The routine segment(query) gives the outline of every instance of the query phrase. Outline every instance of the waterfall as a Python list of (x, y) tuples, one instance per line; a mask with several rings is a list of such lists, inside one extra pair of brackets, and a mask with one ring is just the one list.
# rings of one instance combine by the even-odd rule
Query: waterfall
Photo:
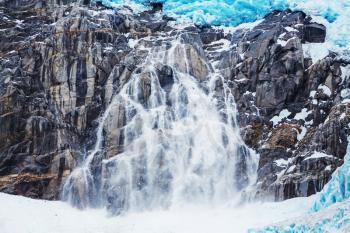
[[(241, 193), (256, 182), (257, 157), (242, 141), (236, 121), (235, 101), (230, 89), (221, 75), (202, 54), (205, 53), (178, 36), (172, 41), (162, 41), (160, 45), (152, 47), (146, 59), (132, 74), (130, 78), (115, 95), (100, 120), (97, 132), (97, 140), (94, 148), (82, 165), (75, 169), (67, 179), (63, 187), (62, 198), (76, 206), (81, 207), (100, 205), (106, 206), (114, 215), (129, 211), (137, 211), (158, 208), (167, 208), (174, 205), (210, 203), (222, 203), (240, 198)], [(102, 168), (96, 172), (93, 168), (97, 163)], [(120, 150), (105, 151), (112, 147), (123, 149)], [(113, 140), (103, 143), (110, 134)]]

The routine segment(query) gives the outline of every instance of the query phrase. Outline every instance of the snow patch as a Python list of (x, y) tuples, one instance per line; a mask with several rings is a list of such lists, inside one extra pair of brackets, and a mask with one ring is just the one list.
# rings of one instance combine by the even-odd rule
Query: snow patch
[(294, 119), (299, 120), (303, 120), (305, 121), (305, 119), (308, 118), (306, 117), (312, 113), (311, 109), (309, 112), (307, 108), (303, 108), (301, 112), (296, 114), (294, 118)]
[(348, 88), (341, 90), (341, 97), (345, 99), (346, 98), (350, 98), (350, 89)]
[(243, 30), (251, 30), (258, 25), (264, 20), (260, 19), (253, 22), (250, 22), (242, 23), (236, 26), (216, 26), (212, 27), (215, 28), (219, 30), (223, 30), (224, 34), (230, 34), (236, 32), (234, 31)]
[(274, 162), (277, 166), (282, 167), (286, 167), (289, 163), (289, 161), (284, 159), (277, 159), (279, 160), (275, 160)]
[(133, 49), (133, 47), (134, 49), (137, 44), (139, 40), (137, 40), (130, 38), (128, 41), (128, 43), (129, 47)]
[(310, 93), (310, 97), (313, 98), (315, 97), (316, 93), (316, 91), (311, 91)]
[(274, 122), (273, 123), (273, 127), (274, 126), (278, 124), (284, 119), (291, 115), (291, 112), (289, 110), (285, 109), (283, 110), (282, 110), (278, 116), (274, 116), (270, 121)]
[(289, 32), (298, 32), (298, 30), (294, 28), (287, 26), (289, 27), (285, 27), (285, 29)]
[(329, 52), (329, 47), (324, 44), (316, 43), (306, 43), (308, 44), (303, 44), (302, 46), (304, 54), (304, 57), (307, 57), (312, 59), (313, 63), (315, 63), (320, 60), (328, 56)]
[(350, 67), (348, 66), (345, 67), (341, 66), (340, 69), (341, 67), (342, 77), (342, 81), (343, 81), (350, 77)]
[(332, 93), (330, 89), (326, 86), (322, 84), (320, 85), (319, 85), (318, 89), (323, 91), (323, 93), (327, 95), (329, 98), (332, 94)]
[(287, 45), (288, 41), (283, 41), (285, 40), (278, 39), (277, 42), (277, 44), (282, 45), (280, 46), (285, 47)]
[(315, 151), (312, 155), (304, 159), (304, 161), (312, 159), (327, 158), (334, 158), (334, 156), (330, 155), (320, 152)]
[(307, 128), (305, 127), (301, 127), (301, 131), (299, 134), (298, 132), (297, 139), (299, 142), (303, 140), (307, 132)]
[(289, 167), (286, 172), (287, 174), (290, 173), (294, 172), (294, 171), (296, 167), (296, 165), (293, 165)]

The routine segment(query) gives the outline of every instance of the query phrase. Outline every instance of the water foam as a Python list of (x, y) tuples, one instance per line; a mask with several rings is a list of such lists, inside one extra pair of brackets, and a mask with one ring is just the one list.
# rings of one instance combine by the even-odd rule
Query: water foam
[[(133, 73), (130, 79), (115, 96), (102, 117), (97, 132), (97, 141), (95, 147), (82, 166), (78, 167), (68, 178), (63, 188), (63, 199), (81, 207), (91, 206), (100, 199), (103, 205), (108, 205), (113, 213), (119, 214), (127, 210), (136, 211), (192, 203), (221, 203), (240, 198), (241, 191), (255, 183), (258, 156), (246, 147), (240, 136), (236, 120), (236, 112), (234, 98), (223, 77), (206, 60), (195, 47), (184, 42), (180, 37), (170, 43), (166, 42), (153, 48), (145, 62)], [(123, 139), (120, 145), (116, 142), (116, 146), (123, 146), (122, 153), (105, 158), (103, 145), (103, 129), (109, 132), (120, 129)], [(101, 155), (104, 159), (102, 163), (102, 176), (100, 184), (95, 184), (99, 176), (93, 172), (94, 160), (100, 160)], [(165, 79), (158, 73), (159, 69), (166, 69), (167, 76)], [(198, 57), (200, 64), (192, 65), (193, 57)]]

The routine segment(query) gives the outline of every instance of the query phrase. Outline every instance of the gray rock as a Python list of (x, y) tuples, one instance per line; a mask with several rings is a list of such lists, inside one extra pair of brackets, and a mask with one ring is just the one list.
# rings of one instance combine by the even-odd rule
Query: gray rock
[[(350, 64), (350, 60), (333, 53), (318, 62), (304, 56), (302, 44), (307, 42), (320, 43), (325, 42), (326, 28), (322, 25), (311, 22), (311, 18), (302, 12), (276, 11), (269, 13), (262, 22), (251, 30), (243, 29), (227, 34), (213, 28), (191, 26), (180, 31), (172, 28), (168, 22), (174, 20), (168, 17), (157, 18), (152, 14), (160, 7), (155, 5), (155, 10), (139, 14), (127, 13), (113, 13), (104, 6), (87, 1), (61, 0), (2, 0), (0, 4), (0, 138), (0, 191), (37, 198), (58, 199), (61, 184), (93, 146), (98, 119), (103, 113), (112, 98), (129, 79), (133, 73), (141, 74), (140, 97), (146, 107), (150, 94), (150, 73), (139, 66), (146, 58), (150, 49), (162, 49), (166, 53), (175, 37), (184, 42), (175, 49), (174, 64), (180, 71), (191, 74), (201, 83), (206, 82), (214, 69), (219, 70), (235, 97), (238, 113), (237, 119), (244, 142), (260, 154), (256, 196), (260, 198), (272, 198), (277, 200), (310, 195), (322, 189), (334, 170), (342, 164), (346, 149), (350, 123), (349, 104), (343, 102), (341, 91), (350, 87), (349, 79), (342, 78), (341, 67)], [(125, 117), (124, 103), (120, 101), (113, 107), (104, 127), (103, 150), (98, 159), (111, 158), (123, 151), (123, 128)], [(125, 204), (122, 187), (104, 183), (108, 207), (114, 214), (120, 214)], [(238, 165), (234, 179), (238, 188), (244, 189), (248, 181), (246, 158), (247, 152), (243, 146), (237, 151)], [(92, 162), (93, 180), (88, 181), (98, 186), (103, 184), (102, 180), (111, 175), (113, 163), (101, 165), (101, 160)], [(176, 81), (171, 67), (156, 64), (156, 71), (160, 79), (160, 84), (167, 92)], [(223, 81), (218, 81), (215, 85), (215, 94), (218, 100), (218, 108), (222, 109)], [(274, 125), (270, 122), (272, 117), (280, 114), (283, 109), (290, 111), (290, 115)], [(314, 151), (326, 154), (331, 157), (312, 158)], [(77, 196), (84, 192), (84, 187), (77, 185), (74, 189)], [(307, 117), (298, 119), (293, 117), (304, 111)], [(162, 190), (168, 190), (167, 184), (161, 184)], [(165, 172), (163, 180), (172, 179)], [(223, 48), (227, 41), (229, 48)], [(119, 196), (112, 195), (117, 191)], [(225, 121), (224, 110), (222, 116)]]

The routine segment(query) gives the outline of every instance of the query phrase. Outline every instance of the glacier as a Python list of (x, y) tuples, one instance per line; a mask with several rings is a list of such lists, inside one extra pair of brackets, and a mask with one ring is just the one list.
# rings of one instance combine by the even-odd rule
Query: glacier
[[(132, 4), (132, 9), (142, 10), (146, 9), (148, 2), (162, 2), (164, 13), (177, 18), (180, 17), (180, 21), (184, 22), (184, 21), (188, 22), (192, 21), (197, 24), (202, 25), (208, 24), (213, 25), (218, 25), (233, 26), (245, 22), (252, 22), (268, 13), (273, 9), (283, 9), (288, 6), (286, 2), (282, 0), (275, 0), (265, 1), (267, 0), (249, 1), (223, 0), (209, 1), (199, 0), (185, 0), (181, 1), (175, 0), (163, 0), (159, 1), (155, 0), (150, 1), (146, 0), (136, 0), (132, 1), (128, 0), (103, 0), (102, 2), (107, 5), (117, 7), (121, 5), (128, 5)], [(134, 8), (136, 4), (138, 7)]]
[(350, 228), (350, 202), (346, 200), (346, 202), (333, 207), (314, 214), (302, 215), (302, 216), (292, 220), (293, 221), (288, 220), (274, 226), (268, 226), (261, 230), (256, 230), (252, 229), (248, 230), (248, 233), (330, 233), (345, 232), (349, 232)]
[(176, 18), (179, 23), (194, 23), (198, 25), (235, 26), (243, 23), (252, 22), (262, 18), (267, 14), (273, 10), (283, 10), (289, 8), (293, 10), (300, 10), (312, 16), (314, 20), (325, 25), (328, 29), (326, 49), (338, 52), (344, 52), (350, 49), (350, 20), (347, 19), (350, 12), (350, 2), (347, 0), (339, 0), (335, 1), (321, 0), (316, 1), (310, 0), (217, 0), (213, 0), (209, 1), (203, 0), (97, 0), (105, 5), (119, 9), (124, 5), (128, 6), (137, 12), (143, 11), (149, 8), (148, 5), (152, 2), (159, 2), (163, 3), (163, 13), (169, 16)]
[[(322, 191), (312, 196), (313, 202), (307, 214), (301, 218), (274, 225), (268, 226), (262, 229), (250, 229), (248, 233), (313, 233), (336, 232), (349, 232), (350, 228), (350, 176), (349, 172), (350, 168), (350, 143), (348, 145), (346, 154), (344, 158), (344, 164), (334, 172), (330, 181), (325, 186)], [(348, 137), (348, 142), (350, 142), (350, 136)]]
[[(349, 175), (350, 167), (350, 146), (348, 146), (346, 155), (344, 159), (344, 164), (334, 172), (330, 181), (326, 185), (321, 192), (317, 194), (318, 197), (314, 203), (312, 207), (312, 211), (317, 212), (324, 208), (328, 207), (336, 203), (344, 201), (350, 198), (350, 173)], [(350, 136), (348, 140), (350, 143)]]

